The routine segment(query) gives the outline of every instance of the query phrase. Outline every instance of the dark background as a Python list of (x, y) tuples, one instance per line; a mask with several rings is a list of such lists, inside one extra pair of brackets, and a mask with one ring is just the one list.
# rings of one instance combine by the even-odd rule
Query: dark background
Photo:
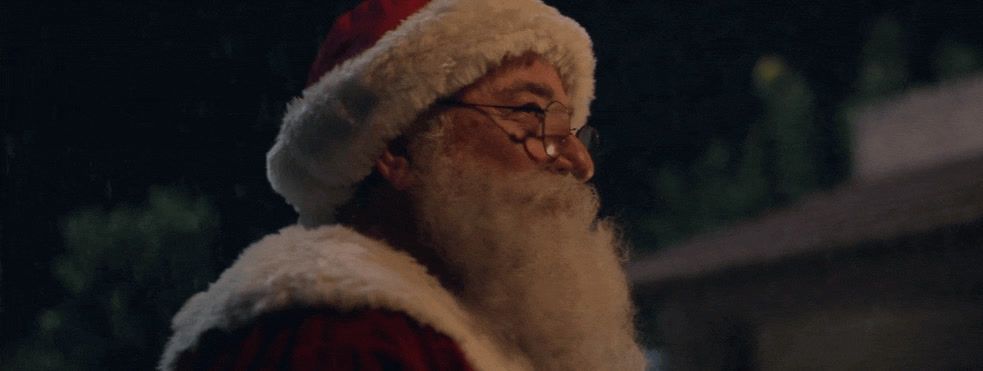
[[(209, 234), (200, 242), (208, 267), (188, 290), (201, 289), (249, 243), (294, 221), (296, 215), (270, 189), (265, 178), (264, 155), (274, 139), (286, 101), (300, 92), (319, 42), (336, 15), (356, 1), (5, 1), (0, 3), (0, 147), (2, 221), (0, 235), (0, 346), (5, 350), (0, 366), (31, 364), (32, 353), (58, 354), (72, 365), (72, 343), (46, 341), (69, 323), (93, 321), (77, 328), (118, 343), (120, 330), (112, 330), (114, 314), (97, 320), (107, 310), (85, 299), (85, 289), (73, 289), (65, 267), (96, 242), (86, 240), (66, 249), (73, 233), (112, 234), (119, 230), (90, 227), (84, 233), (68, 227), (84, 209), (95, 226), (141, 218), (140, 210), (159, 210), (147, 201), (158, 190), (164, 203), (204, 205), (200, 215), (214, 215), (214, 223), (193, 231)], [(886, 65), (901, 66), (905, 74), (882, 92), (937, 82), (940, 50), (956, 44), (971, 65), (983, 40), (983, 3), (972, 1), (793, 1), (767, 2), (554, 1), (550, 3), (582, 24), (594, 38), (598, 62), (597, 93), (592, 121), (605, 137), (595, 182), (605, 202), (604, 213), (620, 219), (640, 255), (694, 234), (779, 206), (807, 192), (832, 186), (848, 178), (850, 157), (844, 113), (865, 94), (864, 76), (881, 46), (887, 47)], [(805, 92), (800, 121), (806, 150), (809, 179), (792, 192), (771, 169), (785, 146), (756, 138), (755, 124), (783, 121), (779, 108), (788, 88)], [(749, 164), (747, 146), (765, 147), (753, 193), (763, 195), (738, 205), (733, 198), (706, 197), (680, 189), (704, 189), (710, 195)], [(166, 322), (138, 334), (140, 353), (124, 361), (113, 357), (127, 348), (95, 352), (90, 365), (147, 368), (166, 335)], [(108, 263), (86, 269), (88, 282), (107, 284), (128, 280), (126, 270)], [(783, 68), (783, 79), (763, 81), (754, 68), (766, 56)], [(125, 300), (107, 299), (107, 309), (157, 305), (143, 293)], [(113, 259), (141, 249), (121, 242), (99, 259)], [(51, 313), (88, 313), (77, 318), (45, 321), (45, 308)], [(146, 322), (166, 319), (180, 302), (168, 303), (159, 315), (147, 315)], [(878, 23), (895, 32), (881, 39), (872, 36)], [(168, 278), (146, 283), (169, 286)], [(150, 233), (136, 227), (133, 235)]]

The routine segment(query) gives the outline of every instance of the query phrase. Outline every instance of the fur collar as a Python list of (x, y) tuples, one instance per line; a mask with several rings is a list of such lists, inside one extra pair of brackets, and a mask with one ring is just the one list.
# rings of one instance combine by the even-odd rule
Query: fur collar
[(342, 226), (327, 226), (310, 230), (292, 225), (264, 238), (246, 249), (234, 264), (228, 269), (205, 291), (190, 298), (174, 318), (172, 325), (174, 332), (166, 347), (159, 366), (160, 370), (172, 370), (179, 354), (197, 345), (199, 337), (211, 329), (232, 329), (245, 324), (262, 314), (297, 306), (329, 306), (342, 310), (370, 307), (401, 311), (423, 324), (431, 326), (455, 340), (468, 360), (477, 370), (518, 370), (531, 369), (527, 360), (514, 354), (505, 354), (492, 338), (483, 334), (473, 318), (440, 283), (409, 255), (395, 250), (382, 242), (370, 239)]

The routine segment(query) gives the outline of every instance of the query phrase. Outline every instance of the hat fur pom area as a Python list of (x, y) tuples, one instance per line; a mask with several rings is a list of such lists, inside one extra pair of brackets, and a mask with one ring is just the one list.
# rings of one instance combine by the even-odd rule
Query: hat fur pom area
[(579, 24), (538, 0), (433, 0), (386, 33), (369, 48), (329, 70), (288, 105), (276, 142), (267, 155), (267, 175), (273, 187), (300, 215), (300, 223), (309, 227), (332, 222), (335, 208), (349, 199), (358, 183), (367, 176), (389, 141), (399, 136), (438, 99), (448, 96), (473, 83), (497, 66), (506, 58), (532, 52), (542, 56), (556, 67), (570, 96), (573, 110), (572, 125), (579, 126), (586, 122), (593, 97), (595, 61), (589, 36)]

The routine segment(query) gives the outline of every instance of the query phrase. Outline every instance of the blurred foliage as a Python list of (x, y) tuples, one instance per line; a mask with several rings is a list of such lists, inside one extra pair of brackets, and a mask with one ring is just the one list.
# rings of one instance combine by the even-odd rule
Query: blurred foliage
[(4, 368), (15, 370), (132, 370), (153, 368), (170, 333), (169, 320), (191, 294), (204, 288), (215, 277), (213, 240), (217, 232), (217, 213), (204, 198), (165, 188), (152, 188), (147, 204), (136, 206), (124, 205), (108, 211), (91, 208), (73, 213), (63, 221), (62, 229), (66, 251), (54, 261), (53, 273), (65, 291), (63, 302), (42, 312), (37, 321), (36, 333), (4, 356)]
[(934, 74), (941, 80), (945, 80), (957, 78), (968, 74), (977, 70), (981, 67), (981, 56), (980, 51), (964, 43), (952, 40), (943, 40), (939, 45), (933, 59)]
[(869, 35), (862, 50), (860, 60), (860, 69), (857, 79), (855, 95), (862, 100), (867, 100), (900, 91), (909, 85), (910, 76), (905, 33), (898, 21), (891, 17), (883, 17), (876, 22)]
[[(729, 224), (758, 214), (767, 209), (782, 206), (807, 194), (843, 180), (850, 173), (837, 169), (843, 165), (822, 161), (823, 150), (849, 152), (849, 123), (852, 112), (863, 105), (899, 93), (910, 86), (911, 76), (905, 30), (894, 17), (884, 16), (875, 22), (865, 40), (859, 58), (859, 67), (854, 89), (838, 104), (840, 108), (829, 125), (832, 132), (824, 134), (833, 140), (819, 141), (824, 136), (819, 129), (824, 124), (819, 117), (815, 95), (804, 75), (790, 66), (780, 56), (768, 55), (759, 58), (752, 72), (755, 93), (763, 108), (759, 119), (751, 123), (743, 142), (735, 147), (714, 139), (697, 161), (686, 167), (668, 165), (649, 175), (654, 191), (660, 198), (661, 206), (642, 218), (644, 236), (639, 237), (644, 248), (664, 247), (699, 233)], [(950, 40), (941, 40), (933, 59), (934, 81), (958, 78), (981, 68), (980, 52), (976, 48)], [(839, 174), (832, 182), (822, 179), (829, 174)]]
[(778, 56), (771, 55), (760, 58), (753, 71), (756, 95), (762, 100), (764, 111), (761, 118), (752, 123), (744, 140), (736, 149), (717, 141), (712, 143), (694, 166), (686, 168), (665, 167), (652, 176), (655, 190), (662, 198), (663, 204), (646, 223), (649, 232), (657, 237), (657, 244), (664, 245), (705, 230), (744, 218), (766, 208), (776, 206), (817, 189), (819, 165), (816, 160), (817, 149), (815, 127), (815, 98), (804, 77), (792, 69)]

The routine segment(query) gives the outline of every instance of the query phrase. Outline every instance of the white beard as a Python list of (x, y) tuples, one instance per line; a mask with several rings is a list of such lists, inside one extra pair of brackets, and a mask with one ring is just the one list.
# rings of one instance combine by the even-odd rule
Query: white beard
[(642, 370), (645, 366), (644, 358), (634, 338), (633, 313), (627, 281), (621, 266), (624, 251), (613, 222), (597, 219), (598, 200), (593, 189), (570, 177), (541, 172), (505, 175), (473, 168), (477, 161), (462, 165), (445, 155), (428, 156), (415, 171), (421, 180), (411, 193), (417, 208), (418, 226), (425, 237), (425, 242), (436, 250), (454, 279), (459, 280), (456, 293), (465, 305), (474, 312), (488, 331), (527, 356), (538, 370)]

